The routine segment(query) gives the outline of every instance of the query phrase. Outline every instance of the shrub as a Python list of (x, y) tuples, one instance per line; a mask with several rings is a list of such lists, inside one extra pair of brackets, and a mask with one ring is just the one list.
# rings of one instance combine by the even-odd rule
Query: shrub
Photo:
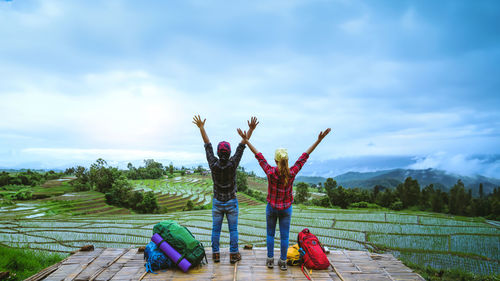
[(404, 207), (402, 202), (398, 200), (396, 201), (395, 202), (391, 204), (390, 209), (398, 211), (402, 210), (403, 208)]
[(353, 208), (367, 208), (378, 209), (382, 208), (382, 207), (376, 204), (363, 201), (359, 202), (350, 204), (350, 207)]
[(159, 207), (157, 201), (156, 195), (151, 191), (144, 193), (144, 197), (143, 200), (133, 209), (141, 213), (158, 213), (159, 211)]
[(325, 195), (320, 198), (315, 198), (310, 201), (312, 205), (324, 207), (331, 207), (330, 201), (329, 197)]
[(262, 202), (266, 202), (266, 194), (265, 194), (262, 192), (257, 190), (253, 190), (249, 188), (242, 193), (244, 193), (257, 200)]
[(303, 182), (299, 182), (296, 187), (296, 192), (294, 201), (297, 203), (303, 203), (307, 202), (310, 196), (310, 194), (308, 190), (309, 186), (308, 184)]
[(65, 174), (61, 173), (57, 173), (51, 170), (51, 171), (48, 172), (44, 174), (45, 179), (48, 180), (52, 180), (57, 179), (63, 176)]
[(238, 191), (245, 192), (248, 188), (247, 179), (247, 175), (243, 170), (239, 169), (238, 168), (236, 175), (236, 186), (237, 184)]
[(186, 203), (186, 205), (184, 209), (185, 211), (189, 211), (194, 209), (194, 204), (192, 200), (188, 200)]
[(156, 195), (151, 191), (144, 193), (138, 191), (134, 191), (131, 185), (123, 175), (112, 183), (112, 188), (105, 195), (106, 201), (108, 204), (131, 209), (140, 213), (159, 213), (160, 211), (157, 200)]
[(367, 208), (369, 203), (362, 201), (363, 202), (359, 202), (350, 204), (350, 207), (357, 208)]
[(107, 193), (111, 190), (114, 182), (124, 175), (124, 174), (115, 167), (109, 167), (106, 161), (100, 158), (95, 163), (91, 165), (89, 172), (89, 181), (96, 190), (103, 193)]
[(33, 195), (32, 191), (27, 189), (22, 189), (14, 194), (13, 198), (17, 200), (31, 200)]
[(212, 203), (204, 205), (195, 205), (193, 209), (194, 210), (208, 210), (212, 209)]
[(75, 189), (75, 190), (79, 192), (86, 191), (90, 190), (90, 185), (85, 183), (82, 183), (78, 181), (75, 181), (75, 183), (71, 183)]
[(144, 200), (144, 196), (142, 192), (138, 191), (134, 191), (128, 199), (128, 203), (127, 205), (132, 208), (136, 208), (136, 206), (137, 206)]
[(108, 204), (124, 207), (131, 207), (128, 205), (129, 201), (128, 200), (131, 194), (132, 188), (130, 184), (123, 175), (116, 180), (112, 184), (112, 188), (105, 195), (106, 200)]
[(0, 207), (3, 206), (8, 206), (16, 204), (12, 201), (12, 200), (7, 197), (8, 198), (4, 198), (0, 199)]

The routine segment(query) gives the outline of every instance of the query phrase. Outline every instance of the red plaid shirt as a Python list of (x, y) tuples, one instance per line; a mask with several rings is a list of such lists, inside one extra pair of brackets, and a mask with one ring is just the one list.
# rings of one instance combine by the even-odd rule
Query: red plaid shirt
[(290, 207), (293, 201), (293, 182), (297, 174), (301, 169), (307, 160), (309, 156), (307, 153), (303, 153), (295, 163), (290, 169), (290, 177), (287, 186), (283, 186), (283, 180), (280, 176), (278, 167), (274, 167), (269, 165), (264, 157), (261, 152), (255, 155), (255, 156), (259, 163), (262, 168), (266, 174), (268, 179), (268, 191), (267, 200), (271, 205), (274, 208), (282, 210)]

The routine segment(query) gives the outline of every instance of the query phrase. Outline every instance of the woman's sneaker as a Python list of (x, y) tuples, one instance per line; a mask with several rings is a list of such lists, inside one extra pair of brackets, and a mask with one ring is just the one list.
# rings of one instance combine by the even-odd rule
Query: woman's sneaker
[(274, 258), (267, 258), (266, 264), (268, 268), (273, 268), (274, 266)]
[(280, 268), (280, 270), (285, 271), (287, 270), (287, 265), (286, 260), (280, 260), (282, 259), (278, 260), (278, 265)]

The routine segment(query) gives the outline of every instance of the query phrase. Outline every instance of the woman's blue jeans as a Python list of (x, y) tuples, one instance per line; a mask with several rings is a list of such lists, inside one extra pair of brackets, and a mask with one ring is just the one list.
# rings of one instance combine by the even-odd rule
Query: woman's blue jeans
[(287, 257), (287, 253), (289, 242), (289, 234), (292, 212), (292, 205), (288, 208), (283, 210), (275, 209), (268, 203), (266, 209), (267, 235), (267, 255), (270, 259), (274, 257), (274, 239), (277, 219), (279, 219), (280, 237), (280, 245), (281, 250), (280, 259), (285, 261)]
[(238, 206), (238, 202), (237, 198), (226, 201), (220, 201), (213, 197), (212, 215), (213, 219), (212, 234), (211, 238), (212, 246), (212, 253), (220, 253), (219, 242), (223, 219), (225, 214), (227, 218), (229, 228), (230, 240), (230, 253), (238, 253), (238, 232), (237, 228), (238, 224), (238, 214), (239, 210)]

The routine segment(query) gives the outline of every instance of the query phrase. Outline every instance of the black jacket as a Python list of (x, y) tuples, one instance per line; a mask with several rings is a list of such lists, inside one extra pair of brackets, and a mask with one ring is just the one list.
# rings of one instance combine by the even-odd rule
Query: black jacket
[(227, 201), (236, 198), (237, 187), (236, 184), (236, 171), (244, 151), (245, 145), (241, 143), (238, 146), (234, 155), (227, 160), (222, 160), (214, 156), (213, 148), (211, 143), (206, 143), (205, 146), (207, 160), (210, 168), (214, 184), (213, 189), (215, 198), (220, 201)]

